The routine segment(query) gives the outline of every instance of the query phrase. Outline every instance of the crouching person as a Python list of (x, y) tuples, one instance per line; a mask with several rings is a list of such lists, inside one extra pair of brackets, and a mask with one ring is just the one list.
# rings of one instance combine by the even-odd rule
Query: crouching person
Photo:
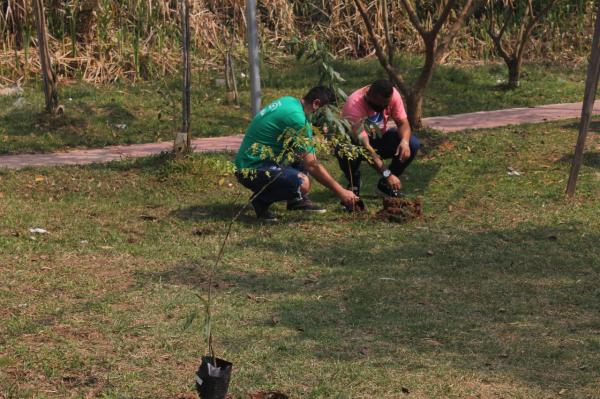
[[(310, 188), (310, 175), (336, 195), (346, 207), (352, 208), (359, 197), (351, 191), (345, 189), (333, 179), (325, 168), (317, 159), (314, 147), (311, 143), (313, 132), (307, 117), (321, 107), (333, 102), (335, 97), (331, 90), (321, 85), (312, 89), (301, 99), (288, 96), (277, 99), (268, 105), (257, 114), (249, 125), (235, 160), (238, 181), (253, 192), (251, 203), (258, 218), (267, 221), (276, 221), (277, 217), (269, 209), (272, 204), (279, 201), (287, 201), (287, 209), (310, 212), (322, 213), (326, 210), (309, 200), (308, 195)], [(296, 168), (281, 161), (285, 151), (292, 151), (291, 157), (298, 161), (294, 165), (303, 165)], [(291, 131), (298, 135), (295, 145), (289, 146), (285, 139), (285, 133)]]
[[(400, 176), (411, 163), (415, 157), (420, 145), (419, 140), (412, 134), (400, 93), (395, 89), (389, 80), (377, 80), (370, 85), (357, 90), (349, 96), (342, 111), (342, 117), (349, 121), (358, 140), (368, 151), (372, 158), (372, 164), (380, 177), (377, 186), (378, 193), (384, 196), (402, 197)], [(337, 155), (340, 167), (348, 180), (348, 187), (360, 196), (361, 181), (360, 166), (363, 158), (350, 159), (338, 151)], [(369, 129), (365, 129), (365, 125), (377, 125), (383, 135), (374, 135)], [(395, 122), (396, 128), (388, 128), (388, 122), (391, 118)], [(389, 167), (385, 164), (384, 159), (391, 159)]]

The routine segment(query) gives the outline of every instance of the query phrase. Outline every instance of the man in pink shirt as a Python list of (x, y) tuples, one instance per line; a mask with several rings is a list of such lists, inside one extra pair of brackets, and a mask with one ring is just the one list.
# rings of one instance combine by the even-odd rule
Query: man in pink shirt
[[(383, 195), (396, 197), (402, 196), (400, 176), (413, 160), (420, 146), (418, 139), (412, 134), (405, 109), (400, 94), (389, 80), (377, 80), (370, 85), (357, 90), (349, 96), (342, 111), (342, 117), (348, 120), (352, 126), (353, 132), (357, 142), (366, 148), (371, 155), (373, 162), (373, 166), (381, 176), (377, 186), (378, 191)], [(349, 188), (359, 196), (361, 181), (359, 168), (363, 159), (349, 159), (343, 155), (343, 150), (336, 153), (341, 168), (349, 182)], [(388, 123), (391, 118), (397, 127), (388, 129)], [(392, 159), (388, 168), (382, 159)], [(374, 126), (379, 128), (382, 135), (378, 135)]]

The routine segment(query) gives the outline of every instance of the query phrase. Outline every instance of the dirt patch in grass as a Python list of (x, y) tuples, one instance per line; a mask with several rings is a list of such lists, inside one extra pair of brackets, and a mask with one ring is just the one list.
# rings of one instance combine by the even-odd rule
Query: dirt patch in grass
[(423, 199), (419, 198), (412, 200), (404, 198), (399, 198), (385, 197), (383, 200), (383, 209), (377, 213), (377, 218), (398, 223), (406, 223), (415, 219), (419, 219), (423, 218)]

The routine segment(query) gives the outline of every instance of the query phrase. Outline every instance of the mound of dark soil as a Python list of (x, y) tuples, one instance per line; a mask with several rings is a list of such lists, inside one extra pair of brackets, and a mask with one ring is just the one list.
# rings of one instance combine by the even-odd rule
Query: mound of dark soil
[(423, 217), (422, 204), (423, 200), (420, 197), (414, 200), (412, 200), (405, 198), (384, 197), (383, 200), (383, 209), (376, 214), (378, 218), (398, 223), (406, 223), (414, 219), (419, 219)]

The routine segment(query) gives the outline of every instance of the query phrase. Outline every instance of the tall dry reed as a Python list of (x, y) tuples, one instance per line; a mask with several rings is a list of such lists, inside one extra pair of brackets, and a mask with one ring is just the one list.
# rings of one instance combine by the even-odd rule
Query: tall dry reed
[[(179, 0), (46, 0), (50, 47), (58, 76), (65, 78), (78, 78), (97, 83), (126, 79), (148, 79), (173, 74), (179, 69), (181, 44)], [(285, 52), (287, 41), (293, 37), (311, 35), (328, 44), (338, 57), (360, 58), (372, 54), (373, 50), (353, 2), (346, 0), (262, 0), (257, 3), (263, 55), (268, 62)], [(245, 57), (245, 0), (191, 0), (191, 41), (194, 65), (221, 66), (224, 53), (229, 48), (242, 62)], [(593, 22), (593, 0), (564, 0), (562, 6), (555, 9), (533, 39), (535, 43), (530, 48), (530, 58), (540, 57), (563, 60), (571, 60), (587, 56)], [(39, 74), (39, 61), (34, 50), (36, 42), (31, 0), (0, 0), (0, 84), (31, 78)], [(486, 59), (493, 57), (493, 47), (485, 32), (485, 12), (471, 18), (449, 56), (450, 61), (468, 61)], [(411, 54), (420, 53), (423, 47), (403, 13), (398, 0), (388, 0), (391, 34), (398, 53)], [(369, 12), (373, 15), (377, 34), (384, 36), (382, 0), (368, 1)], [(430, 0), (416, 0), (423, 7), (435, 7), (437, 3)]]

